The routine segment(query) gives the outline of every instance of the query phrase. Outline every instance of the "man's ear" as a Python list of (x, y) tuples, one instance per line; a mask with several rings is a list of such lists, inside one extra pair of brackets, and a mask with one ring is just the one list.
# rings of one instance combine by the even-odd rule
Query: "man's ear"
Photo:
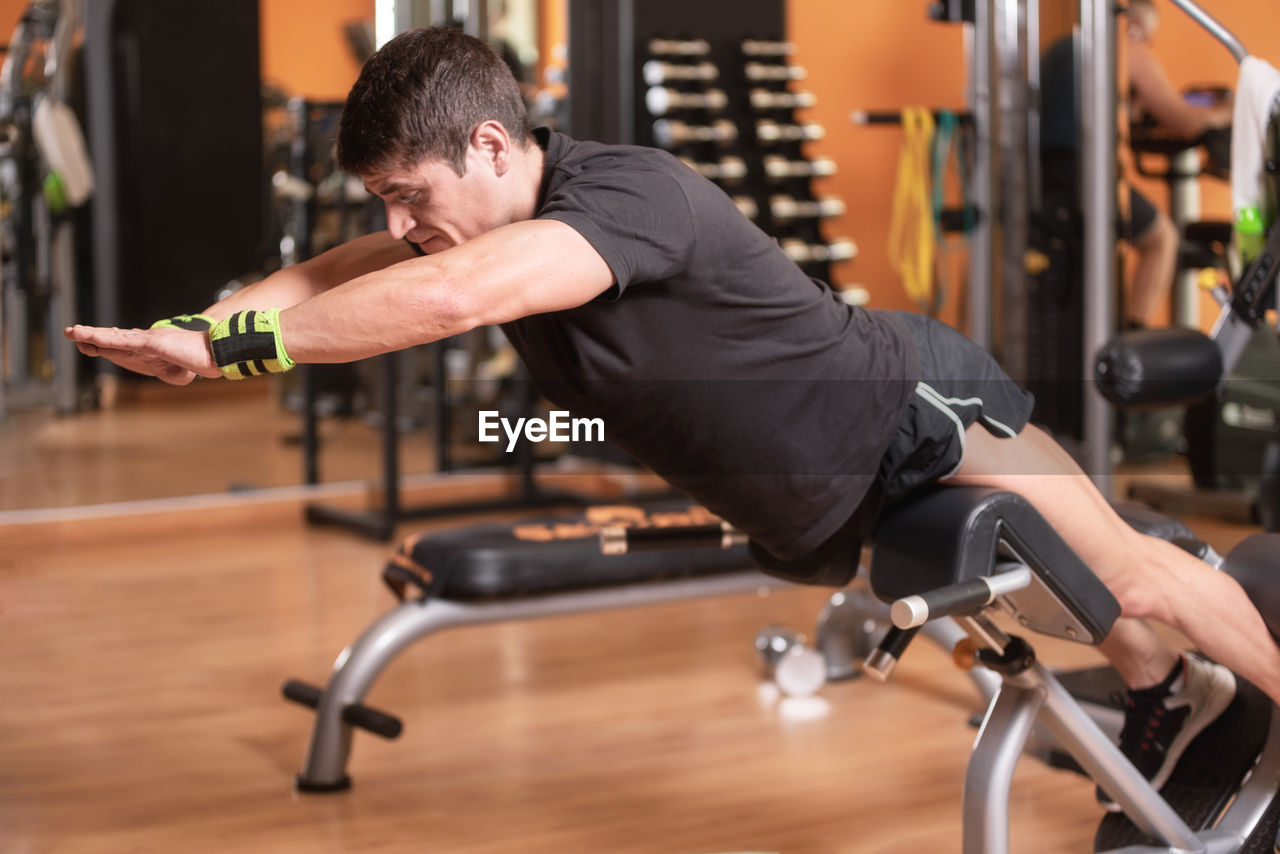
[(497, 176), (501, 177), (508, 171), (511, 165), (512, 146), (510, 138), (504, 126), (496, 120), (487, 120), (476, 127), (471, 136), (470, 144), (484, 162), (490, 164)]

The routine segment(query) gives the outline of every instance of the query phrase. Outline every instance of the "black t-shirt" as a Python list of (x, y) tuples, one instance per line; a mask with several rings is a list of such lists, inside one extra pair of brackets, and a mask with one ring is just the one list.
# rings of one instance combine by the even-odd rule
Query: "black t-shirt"
[(541, 128), (534, 134), (547, 155), (537, 218), (560, 220), (575, 229), (600, 253), (616, 277), (616, 285), (599, 298), (574, 309), (522, 318), (503, 326), (544, 396), (576, 417), (602, 418), (608, 439), (778, 556), (793, 558), (820, 546), (851, 518), (874, 481), (878, 466), (918, 378), (918, 356), (908, 332), (892, 314), (848, 306), (827, 284), (807, 277), (766, 234), (744, 217), (722, 190), (667, 153), (654, 149), (583, 142)]

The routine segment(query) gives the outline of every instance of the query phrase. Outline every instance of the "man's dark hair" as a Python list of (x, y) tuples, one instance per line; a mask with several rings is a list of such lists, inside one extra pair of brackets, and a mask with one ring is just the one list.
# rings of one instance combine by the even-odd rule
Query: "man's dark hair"
[(359, 176), (407, 167), (428, 159), (445, 161), (461, 176), (465, 170), (465, 156), (472, 131), (487, 119), (501, 122), (516, 145), (525, 147), (530, 130), (525, 103), (508, 67), (488, 44), (452, 28), (420, 28), (401, 33), (381, 48), (364, 66), (345, 103), (338, 134), (338, 159), (343, 171)]

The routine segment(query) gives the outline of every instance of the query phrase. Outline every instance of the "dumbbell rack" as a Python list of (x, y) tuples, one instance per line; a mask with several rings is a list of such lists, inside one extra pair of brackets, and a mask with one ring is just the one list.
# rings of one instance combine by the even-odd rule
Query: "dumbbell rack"
[(808, 143), (825, 135), (822, 126), (800, 121), (797, 112), (813, 105), (814, 96), (798, 87), (806, 72), (791, 62), (795, 46), (785, 40), (785, 4), (779, 0), (710, 1), (698, 3), (655, 0), (632, 4), (613, 0), (582, 0), (572, 5), (570, 24), (570, 135), (583, 139), (654, 146), (667, 149), (723, 188), (744, 213), (777, 241), (808, 275), (830, 281), (830, 263), (852, 258), (857, 251), (852, 240), (826, 238), (823, 221), (845, 213), (842, 199), (814, 192), (813, 181), (834, 174), (836, 166), (831, 159), (807, 155)]

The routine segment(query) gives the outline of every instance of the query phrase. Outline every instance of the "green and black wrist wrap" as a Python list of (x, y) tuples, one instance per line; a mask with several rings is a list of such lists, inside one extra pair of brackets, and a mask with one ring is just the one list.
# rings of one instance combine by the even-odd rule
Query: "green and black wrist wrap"
[(161, 328), (175, 328), (190, 331), (208, 331), (216, 322), (212, 317), (202, 314), (184, 314), (159, 320), (152, 324), (150, 328), (154, 329)]
[(294, 363), (288, 356), (282, 343), (279, 322), (279, 308), (262, 311), (254, 310), (241, 311), (214, 325), (208, 332), (215, 362), (225, 378), (238, 379), (269, 373), (281, 373), (293, 367)]

